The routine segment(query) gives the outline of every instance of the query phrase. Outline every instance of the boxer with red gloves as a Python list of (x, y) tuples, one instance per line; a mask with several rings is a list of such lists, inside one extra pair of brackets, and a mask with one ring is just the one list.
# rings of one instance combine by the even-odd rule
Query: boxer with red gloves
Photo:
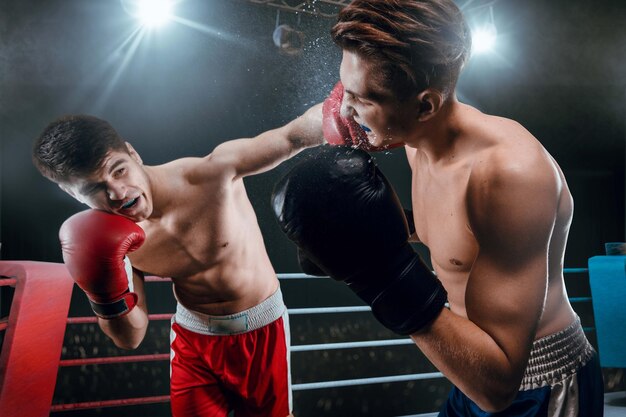
[(142, 341), (148, 324), (142, 273), (172, 278), (177, 307), (172, 323), (171, 358), (171, 404), (173, 417), (196, 416), (200, 415), (226, 417), (232, 408), (238, 416), (288, 416), (292, 411), (289, 368), (289, 330), (287, 312), (276, 275), (266, 251), (253, 208), (247, 196), (243, 178), (269, 169), (305, 148), (323, 143), (320, 104), (294, 122), (254, 137), (223, 142), (207, 156), (182, 158), (159, 166), (146, 166), (133, 147), (122, 139), (108, 123), (98, 118), (83, 115), (67, 116), (50, 123), (35, 143), (33, 159), (40, 172), (91, 209), (71, 216), (62, 226), (60, 233), (64, 261), (79, 287), (86, 293), (101, 328), (119, 347), (134, 348)]

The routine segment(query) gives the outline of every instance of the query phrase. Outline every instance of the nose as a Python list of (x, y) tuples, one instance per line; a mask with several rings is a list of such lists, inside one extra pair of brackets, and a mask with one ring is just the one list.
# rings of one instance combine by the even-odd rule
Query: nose
[(122, 200), (126, 197), (127, 189), (125, 185), (118, 183), (112, 182), (107, 184), (107, 190), (108, 196), (110, 200)]

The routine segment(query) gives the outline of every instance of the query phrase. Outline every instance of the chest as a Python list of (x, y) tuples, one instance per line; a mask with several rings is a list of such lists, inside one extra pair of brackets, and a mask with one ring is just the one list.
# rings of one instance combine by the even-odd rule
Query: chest
[(446, 273), (451, 273), (469, 272), (477, 254), (478, 246), (469, 222), (466, 203), (467, 183), (469, 172), (461, 169), (433, 173), (425, 169), (413, 172), (412, 185), (412, 201), (414, 220), (418, 237), (430, 250), (431, 260), (436, 271), (444, 280)]
[(154, 275), (175, 277), (188, 276), (194, 275), (208, 269), (219, 261), (232, 242), (233, 234), (226, 215), (229, 211), (224, 209), (223, 205), (228, 203), (228, 199), (224, 198), (212, 200), (195, 194), (188, 196), (181, 196), (176, 205), (170, 208), (164, 216), (153, 222), (148, 222), (142, 225), (146, 234), (146, 239), (144, 245), (131, 255), (131, 260), (137, 268)]

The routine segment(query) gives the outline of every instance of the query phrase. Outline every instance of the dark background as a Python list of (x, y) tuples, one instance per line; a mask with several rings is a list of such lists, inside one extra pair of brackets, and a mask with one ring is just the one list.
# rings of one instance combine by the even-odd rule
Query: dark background
[[(334, 19), (281, 11), (279, 23), (287, 23), (306, 33), (304, 52), (296, 57), (280, 54), (271, 39), (277, 18), (277, 9), (240, 0), (188, 0), (179, 2), (175, 14), (205, 26), (204, 32), (173, 22), (146, 35), (128, 60), (134, 42), (123, 43), (136, 27), (136, 21), (125, 12), (118, 0), (0, 0), (0, 224), (1, 260), (61, 261), (57, 233), (60, 225), (70, 215), (84, 208), (38, 174), (29, 159), (32, 141), (50, 121), (66, 113), (88, 113), (106, 119), (137, 149), (146, 164), (159, 164), (182, 156), (204, 156), (224, 140), (252, 136), (285, 123), (324, 98), (338, 78), (340, 54), (327, 35)], [(626, 129), (626, 5), (622, 0), (590, 2), (579, 0), (502, 0), (494, 2), (460, 1), (470, 22), (485, 20), (486, 5), (492, 4), (499, 36), (496, 54), (473, 57), (461, 77), (457, 96), (485, 112), (515, 119), (535, 135), (562, 166), (575, 200), (575, 213), (565, 260), (566, 267), (585, 267), (589, 257), (603, 253), (603, 242), (624, 241)], [(399, 399), (426, 392), (423, 398), (441, 398), (448, 386), (418, 382), (379, 386), (371, 391), (361, 388), (295, 393), (297, 415), (331, 415), (383, 415), (375, 409), (393, 409), (393, 414), (433, 411), (439, 400), (411, 402)], [(317, 353), (303, 361), (294, 356), (294, 383), (389, 374), (389, 368), (411, 373), (430, 369), (426, 363), (407, 365), (404, 356), (415, 358), (416, 348), (405, 347), (345, 353)], [(294, 163), (294, 159), (265, 174), (245, 179), (250, 199), (255, 207), (270, 257), (278, 272), (298, 272), (294, 248), (281, 233), (270, 212), (269, 199), (274, 182)], [(393, 337), (369, 318), (337, 317), (330, 329), (316, 318), (292, 318), (294, 344)], [(107, 390), (97, 398), (124, 398), (137, 395), (122, 384), (107, 384), (106, 371), (119, 375), (127, 372), (95, 367), (60, 375), (55, 402), (84, 401), (94, 399), (85, 393)], [(287, 282), (282, 284), (289, 308), (355, 302), (340, 285)], [(406, 205), (409, 201), (409, 172), (402, 150), (377, 154), (376, 159)], [(110, 354), (119, 354), (95, 329), (86, 327), (80, 337), (68, 333), (64, 355), (71, 357), (90, 356), (73, 342), (95, 343)], [(166, 393), (167, 364), (144, 369), (153, 376), (136, 377), (134, 387), (145, 385), (146, 392)], [(141, 348), (151, 353), (168, 351), (166, 323), (151, 325), (151, 336)], [(149, 293), (151, 312), (170, 312), (174, 305), (168, 289)], [(318, 370), (332, 368), (337, 361), (348, 364), (357, 374), (331, 376)], [(377, 359), (391, 355), (398, 363), (376, 372)], [(78, 294), (74, 314), (88, 314)], [(79, 378), (89, 383), (69, 388)], [(159, 415), (157, 409), (145, 415)]]

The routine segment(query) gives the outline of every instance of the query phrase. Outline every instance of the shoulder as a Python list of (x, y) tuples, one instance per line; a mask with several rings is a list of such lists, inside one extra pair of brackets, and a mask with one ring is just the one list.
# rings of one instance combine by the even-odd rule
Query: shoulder
[(163, 177), (173, 184), (186, 185), (196, 185), (212, 179), (217, 179), (218, 175), (220, 171), (211, 154), (204, 157), (186, 157), (174, 160), (162, 165), (155, 167)]
[(545, 223), (546, 228), (554, 218), (562, 186), (561, 177), (553, 159), (538, 141), (528, 132), (514, 122), (507, 121), (502, 132), (496, 134), (496, 139), (488, 146), (476, 153), (472, 166), (468, 182), (466, 199), (469, 219), (473, 226), (496, 224), (513, 226), (515, 219), (522, 221)]
[(472, 165), (469, 186), (481, 189), (501, 189), (505, 190), (513, 186), (521, 186), (525, 184), (532, 186), (546, 186), (557, 183), (559, 179), (558, 171), (553, 159), (539, 141), (529, 132), (517, 122), (506, 119), (492, 117), (493, 123), (491, 132), (487, 132), (489, 139), (486, 145), (476, 153)]

